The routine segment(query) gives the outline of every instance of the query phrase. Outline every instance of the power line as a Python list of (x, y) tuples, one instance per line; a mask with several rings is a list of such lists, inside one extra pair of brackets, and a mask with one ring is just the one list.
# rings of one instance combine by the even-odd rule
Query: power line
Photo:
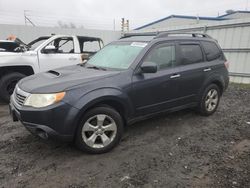
[[(59, 20), (64, 24), (69, 24), (73, 23), (78, 27), (93, 28), (99, 29), (102, 28), (113, 30), (118, 27), (120, 29), (120, 22), (114, 21), (114, 17), (110, 17), (94, 18), (83, 18), (79, 16), (67, 15), (52, 14), (45, 11), (32, 11), (30, 10), (22, 13), (19, 11), (11, 11), (0, 10), (0, 23), (12, 23), (19, 24), (23, 22), (22, 17), (24, 16), (26, 25), (28, 24), (40, 26), (59, 26)], [(181, 14), (184, 15), (186, 14), (203, 15), (206, 13), (214, 13), (216, 17), (217, 13), (221, 14), (225, 12), (225, 6), (229, 9), (230, 5), (234, 7), (234, 10), (241, 9), (245, 9), (247, 10), (249, 6), (248, 1), (250, 0), (243, 0), (236, 2), (227, 3), (220, 1), (210, 9), (208, 11), (207, 8), (202, 8), (185, 11), (182, 10)], [(140, 18), (134, 19), (130, 16), (128, 18), (133, 27), (143, 25), (146, 23), (155, 21), (149, 18)], [(116, 17), (115, 20), (119, 20), (122, 18)], [(177, 12), (173, 14), (179, 14), (178, 10)], [(166, 17), (167, 15), (163, 15)]]

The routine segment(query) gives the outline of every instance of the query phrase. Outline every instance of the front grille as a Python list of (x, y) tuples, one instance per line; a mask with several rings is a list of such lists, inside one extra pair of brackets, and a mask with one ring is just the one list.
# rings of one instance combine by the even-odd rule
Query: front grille
[(21, 106), (24, 104), (26, 97), (22, 95), (15, 93), (15, 99), (17, 103)]
[(16, 88), (14, 92), (14, 99), (17, 104), (21, 106), (23, 106), (25, 101), (28, 96), (28, 93), (25, 92), (20, 89), (21, 88), (16, 87)]

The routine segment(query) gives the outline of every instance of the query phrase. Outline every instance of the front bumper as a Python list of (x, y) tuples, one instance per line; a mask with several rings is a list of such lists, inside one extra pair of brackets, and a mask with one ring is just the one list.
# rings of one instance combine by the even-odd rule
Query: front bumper
[(9, 105), (10, 113), (14, 121), (19, 121), (32, 133), (39, 136), (44, 139), (51, 138), (64, 141), (72, 141), (74, 137), (77, 126), (77, 124), (75, 120), (79, 111), (79, 110), (73, 107), (66, 103), (62, 102), (43, 108), (38, 109), (36, 108), (20, 106), (14, 101), (13, 97), (12, 97)]

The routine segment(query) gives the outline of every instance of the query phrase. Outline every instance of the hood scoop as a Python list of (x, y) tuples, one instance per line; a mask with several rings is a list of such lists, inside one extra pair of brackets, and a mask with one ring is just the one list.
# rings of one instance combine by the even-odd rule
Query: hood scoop
[(60, 75), (60, 73), (56, 71), (52, 70), (48, 70), (50, 71), (47, 71), (47, 73), (51, 74), (57, 77), (61, 76)]

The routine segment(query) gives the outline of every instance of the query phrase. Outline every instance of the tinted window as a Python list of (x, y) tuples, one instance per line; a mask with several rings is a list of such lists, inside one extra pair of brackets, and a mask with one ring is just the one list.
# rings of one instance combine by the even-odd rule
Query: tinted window
[(202, 44), (204, 48), (204, 52), (205, 50), (207, 60), (210, 61), (220, 58), (221, 54), (221, 52), (215, 43), (211, 42), (209, 42), (203, 41)]
[(203, 61), (203, 57), (202, 52), (200, 45), (196, 44), (182, 44), (180, 45), (181, 57), (182, 57), (181, 60), (181, 64), (189, 64), (198, 63)]
[(158, 68), (158, 69), (162, 69), (167, 68), (174, 66), (175, 62), (175, 46), (173, 45), (159, 45), (149, 52), (149, 53), (145, 59), (144, 62), (153, 62), (157, 64)]

